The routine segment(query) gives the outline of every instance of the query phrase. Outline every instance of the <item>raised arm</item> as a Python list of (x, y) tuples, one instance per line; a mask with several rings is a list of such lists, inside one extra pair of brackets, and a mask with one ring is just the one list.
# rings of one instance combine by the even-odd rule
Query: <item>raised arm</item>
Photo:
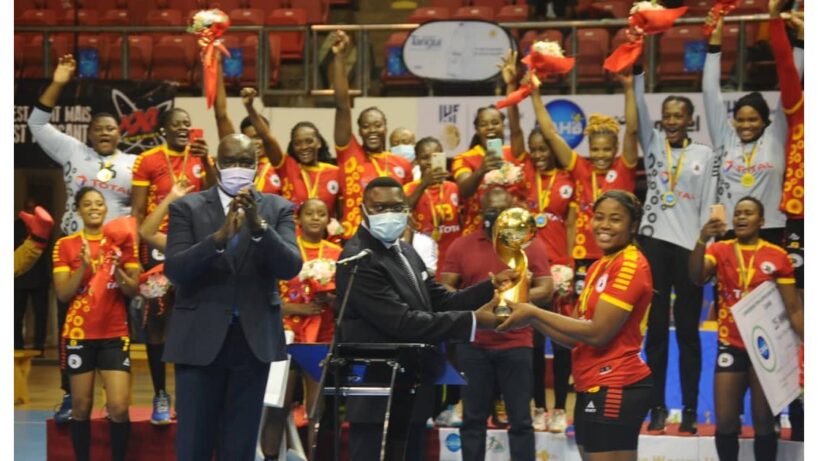
[(621, 74), (617, 74), (616, 78), (620, 81), (623, 86), (625, 101), (625, 109), (626, 127), (623, 140), (623, 144), (622, 155), (626, 165), (631, 166), (635, 166), (638, 161), (638, 149), (637, 145), (638, 127), (639, 123), (635, 98), (633, 79), (633, 75), (629, 72)]
[(68, 257), (63, 253), (64, 248), (60, 247), (58, 242), (55, 251), (55, 269), (53, 274), (53, 278), (56, 295), (58, 300), (65, 303), (69, 302), (76, 294), (82, 284), (83, 277), (92, 265), (90, 250), (87, 243), (83, 242), (79, 256), (81, 262), (79, 267), (72, 272), (67, 266)]
[(571, 148), (559, 134), (551, 118), (543, 104), (538, 85), (534, 85), (531, 95), (531, 99), (538, 124), (551, 149), (560, 165), (564, 168), (572, 164), (574, 154)]
[(166, 250), (167, 235), (160, 231), (161, 224), (167, 214), (170, 204), (193, 190), (194, 186), (188, 186), (178, 183), (173, 186), (170, 192), (159, 204), (142, 222), (139, 228), (139, 235), (150, 247), (155, 248), (162, 252)]
[(221, 139), (230, 134), (235, 133), (235, 128), (227, 112), (227, 103), (226, 92), (224, 83), (222, 63), (221, 59), (217, 59), (218, 64), (217, 77), (217, 90), (214, 103), (214, 111), (219, 139)]
[(702, 77), (702, 88), (706, 120), (712, 145), (714, 150), (719, 149), (732, 128), (730, 124), (730, 118), (724, 103), (720, 85), (721, 71), (721, 52), (723, 20), (719, 19), (717, 24), (709, 40), (710, 48), (706, 56)]
[(715, 273), (716, 265), (714, 260), (706, 257), (705, 253), (708, 240), (713, 237), (720, 235), (726, 230), (726, 223), (717, 218), (710, 218), (703, 227), (688, 262), (688, 272), (691, 281), (699, 286), (703, 285), (712, 278)]
[[(803, 57), (802, 48), (791, 49), (780, 13), (781, 0), (770, 0), (769, 5), (770, 15), (773, 19), (770, 23), (770, 43), (776, 63), (776, 70), (779, 82), (781, 97), (774, 111), (771, 124), (769, 128), (773, 132), (774, 139), (782, 140), (782, 147), (787, 136), (788, 122), (786, 115), (792, 113), (798, 109), (798, 105), (803, 103), (803, 92), (801, 84), (801, 72), (803, 68)], [(803, 22), (798, 33), (799, 40), (803, 44)], [(796, 60), (796, 50), (800, 59)], [(794, 19), (793, 15), (789, 16)]]
[(53, 160), (61, 165), (65, 165), (70, 160), (71, 150), (79, 145), (83, 145), (81, 141), (60, 131), (50, 123), (51, 112), (56, 105), (64, 86), (69, 83), (76, 68), (76, 63), (73, 56), (69, 54), (60, 57), (51, 82), (39, 99), (37, 105), (29, 117), (28, 125), (34, 138), (42, 148)]
[(256, 110), (253, 104), (254, 99), (257, 95), (256, 89), (247, 87), (242, 89), (240, 94), (249, 118), (258, 135), (261, 139), (263, 144), (265, 154), (275, 168), (280, 167), (284, 158), (284, 154), (277, 140), (271, 133), (268, 126)]
[[(515, 159), (519, 159), (525, 153), (525, 139), (523, 131), (520, 125), (520, 116), (519, 109), (516, 104), (511, 104), (507, 109), (510, 133), (510, 145), (512, 154)], [(501, 70), (502, 77), (506, 86), (506, 94), (509, 95), (517, 89), (517, 51), (509, 50), (508, 55), (503, 58), (502, 62), (499, 66)]]
[(335, 32), (336, 36), (336, 42), (332, 47), (332, 51), (334, 55), (333, 64), (333, 74), (335, 105), (336, 107), (334, 127), (334, 138), (336, 146), (347, 146), (351, 140), (352, 134), (352, 124), (351, 103), (349, 95), (349, 84), (347, 79), (346, 66), (346, 61), (347, 55), (350, 51), (350, 39), (345, 32), (339, 30)]
[(633, 86), (634, 96), (636, 104), (638, 137), (644, 155), (648, 155), (648, 151), (653, 137), (655, 135), (655, 131), (649, 110), (645, 98), (645, 76), (641, 66), (638, 69), (634, 67)]

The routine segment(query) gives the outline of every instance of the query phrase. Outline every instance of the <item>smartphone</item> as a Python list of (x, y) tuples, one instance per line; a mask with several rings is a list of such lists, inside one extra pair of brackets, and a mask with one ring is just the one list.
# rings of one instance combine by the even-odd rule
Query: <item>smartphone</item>
[(492, 138), (487, 141), (487, 154), (492, 155), (499, 158), (503, 159), (503, 140), (500, 138)]
[(199, 128), (190, 128), (189, 130), (189, 134), (188, 138), (189, 140), (189, 144), (193, 144), (197, 139), (202, 139), (203, 137), (203, 129)]
[(716, 218), (720, 220), (724, 223), (727, 224), (725, 207), (724, 204), (715, 204), (710, 206), (710, 218)]
[(435, 152), (431, 154), (431, 169), (434, 170), (440, 169), (446, 172), (446, 154), (443, 152)]

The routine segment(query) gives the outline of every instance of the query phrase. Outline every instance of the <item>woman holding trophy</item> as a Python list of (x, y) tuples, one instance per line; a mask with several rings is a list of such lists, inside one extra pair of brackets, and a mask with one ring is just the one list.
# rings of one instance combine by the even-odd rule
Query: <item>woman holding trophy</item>
[(506, 302), (513, 312), (497, 329), (504, 331), (529, 325), (567, 347), (572, 347), (572, 368), (577, 394), (574, 417), (577, 444), (584, 460), (636, 459), (639, 430), (648, 410), (648, 401), (652, 384), (650, 368), (639, 358), (653, 289), (652, 277), (647, 260), (634, 243), (643, 208), (634, 194), (619, 190), (604, 192), (594, 203), (591, 224), (593, 238), (604, 255), (591, 265), (586, 283), (579, 297), (575, 318), (541, 309), (532, 304)]

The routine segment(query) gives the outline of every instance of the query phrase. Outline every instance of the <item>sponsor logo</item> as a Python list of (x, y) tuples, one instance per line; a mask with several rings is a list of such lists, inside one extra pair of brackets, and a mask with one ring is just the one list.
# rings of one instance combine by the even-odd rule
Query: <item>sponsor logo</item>
[(587, 413), (596, 413), (596, 411), (597, 411), (593, 402), (594, 401), (589, 401), (587, 406), (586, 406), (584, 411)]
[(727, 352), (723, 352), (719, 354), (717, 361), (719, 367), (726, 368), (732, 366), (735, 361), (733, 355)]
[(73, 369), (77, 369), (81, 367), (82, 363), (82, 359), (79, 355), (75, 354), (72, 354), (68, 356), (67, 361), (69, 367)]
[(549, 113), (557, 131), (571, 148), (575, 148), (583, 141), (586, 124), (586, 119), (584, 113), (578, 105), (571, 101), (563, 99), (555, 99), (544, 106)]
[(126, 357), (124, 361), (123, 362), (123, 366), (128, 367), (130, 367), (130, 359)]
[(174, 101), (172, 99), (147, 108), (140, 108), (122, 91), (114, 89), (110, 94), (115, 107), (116, 113), (120, 121), (120, 129), (121, 133), (120, 148), (125, 153), (138, 153), (164, 143), (164, 139), (156, 134), (159, 115), (163, 112), (171, 109)]
[(766, 371), (771, 372), (775, 370), (776, 366), (776, 359), (774, 351), (772, 349), (772, 344), (769, 339), (769, 336), (764, 329), (757, 325), (752, 331), (753, 343), (755, 352), (760, 359), (760, 364)]
[(421, 35), (420, 36), (410, 35), (411, 41), (411, 46), (423, 48), (429, 50), (440, 48), (442, 43), (442, 38), (438, 36), (431, 35), (427, 36)]
[(442, 123), (443, 122), (447, 122), (455, 124), (458, 122), (457, 118), (460, 111), (460, 104), (440, 104), (438, 110), (439, 117), (438, 121)]
[(788, 256), (794, 268), (802, 267), (804, 263), (804, 260), (802, 256), (798, 254), (794, 253), (789, 253)]
[(446, 437), (445, 441), (445, 445), (447, 449), (451, 452), (456, 452), (460, 451), (461, 447), (461, 439), (458, 433), (451, 433)]
[(164, 254), (160, 251), (154, 248), (151, 252), (151, 256), (153, 260), (158, 261), (163, 261), (166, 259), (165, 258)]

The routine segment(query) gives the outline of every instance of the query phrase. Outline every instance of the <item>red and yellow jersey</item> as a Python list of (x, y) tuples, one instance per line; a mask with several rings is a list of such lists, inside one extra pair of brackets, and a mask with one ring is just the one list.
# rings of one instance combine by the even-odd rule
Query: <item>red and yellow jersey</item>
[(576, 183), (575, 200), (577, 208), (576, 235), (572, 258), (577, 259), (599, 259), (603, 254), (596, 245), (591, 228), (594, 201), (602, 194), (610, 190), (623, 190), (633, 193), (635, 189), (636, 173), (636, 164), (628, 165), (622, 155), (617, 156), (609, 170), (605, 172), (595, 172), (590, 161), (573, 152), (571, 164), (566, 168)]
[[(70, 273), (78, 269), (81, 264), (80, 255), (84, 238), (88, 243), (90, 252), (94, 261), (91, 268), (86, 270), (76, 295), (71, 299), (61, 337), (68, 339), (101, 339), (128, 336), (127, 314), (124, 297), (111, 270), (106, 275), (105, 290), (101, 293), (91, 293), (89, 284), (98, 267), (102, 264), (102, 248), (106, 244), (102, 236), (87, 236), (81, 231), (60, 239), (56, 242), (53, 252), (53, 273)], [(129, 245), (128, 248), (121, 248), (121, 264), (125, 269), (139, 268), (135, 245)]]
[[(464, 220), (463, 231), (463, 235), (467, 235), (482, 228), (480, 199), (487, 188), (484, 177), (483, 181), (475, 193), (470, 197), (465, 199), (462, 211)], [(486, 153), (482, 146), (478, 145), (455, 157), (452, 164), (453, 176), (456, 180), (461, 175), (466, 173), (470, 174), (477, 170), (482, 163)], [(510, 192), (518, 199), (523, 199), (525, 194), (523, 190), (523, 178), (521, 177), (519, 183), (505, 186), (506, 189)], [(504, 161), (520, 167), (520, 161), (515, 159), (511, 152), (511, 147), (507, 145), (503, 147), (503, 153)]]
[[(294, 315), (283, 316), (284, 328), (293, 331), (296, 337), (296, 342), (314, 343), (319, 342), (331, 342), (334, 331), (334, 325), (333, 310), (330, 306), (326, 306), (322, 313), (310, 316)], [(325, 259), (337, 262), (342, 251), (342, 247), (323, 239), (319, 244), (307, 242), (298, 237), (298, 243), (304, 262), (319, 259)], [(283, 303), (306, 303), (312, 301), (314, 295), (308, 283), (302, 281), (297, 276), (287, 281), (279, 281), (279, 289)]]
[(315, 166), (301, 165), (292, 156), (284, 155), (281, 164), (275, 167), (282, 179), (281, 195), (294, 203), (298, 207), (309, 198), (318, 198), (326, 204), (330, 217), (335, 217), (335, 207), (340, 190), (339, 175), (339, 168), (331, 164), (320, 162)]
[(363, 197), (363, 192), (367, 184), (373, 179), (383, 176), (389, 176), (395, 179), (402, 185), (412, 180), (412, 167), (410, 162), (404, 158), (387, 152), (377, 154), (367, 155), (355, 137), (353, 136), (347, 146), (336, 146), (342, 195), (344, 199), (342, 208), (344, 232), (343, 239), (347, 240), (354, 235), (362, 219), (362, 213), (360, 207)]
[[(444, 261), (446, 252), (451, 243), (461, 235), (460, 217), (458, 212), (459, 200), (459, 190), (456, 183), (449, 181), (445, 181), (441, 184), (427, 188), (416, 204), (412, 212), (412, 216), (419, 226), (418, 231), (432, 237), (438, 243), (438, 261)], [(420, 179), (404, 185), (404, 191), (407, 196), (411, 195), (420, 184)]]
[(552, 264), (572, 265), (572, 256), (568, 252), (566, 220), (574, 198), (575, 190), (575, 184), (570, 174), (562, 170), (555, 169), (544, 173), (538, 171), (527, 153), (523, 158), (523, 162), (525, 178), (525, 189), (527, 193), (526, 207), (535, 215), (538, 227), (537, 236), (545, 245)]
[[(139, 155), (134, 164), (132, 184), (135, 187), (139, 186), (148, 188), (148, 193), (145, 216), (151, 213), (168, 194), (176, 181), (186, 178), (189, 184), (194, 186), (193, 192), (199, 191), (203, 188), (206, 171), (202, 161), (211, 161), (210, 159), (204, 160), (199, 157), (195, 157), (185, 152), (178, 152), (171, 149), (165, 144), (146, 151)], [(166, 233), (168, 219), (166, 215), (159, 230)]]
[(276, 194), (277, 195), (281, 193), (282, 182), (276, 168), (274, 168), (267, 157), (263, 156), (258, 159), (256, 178), (254, 182), (256, 190), (262, 193)]
[(598, 386), (623, 387), (641, 380), (650, 375), (650, 369), (641, 359), (640, 354), (651, 302), (653, 295), (653, 282), (650, 267), (646, 257), (632, 244), (615, 254), (603, 257), (592, 264), (584, 287), (580, 295), (577, 308), (579, 319), (592, 320), (598, 301), (605, 301), (630, 313), (628, 318), (614, 337), (606, 346), (598, 348), (585, 344), (578, 344), (572, 351), (572, 373), (574, 377), (576, 390), (583, 392)]
[(706, 250), (705, 258), (715, 266), (717, 282), (719, 340), (724, 344), (741, 348), (745, 347), (730, 309), (735, 304), (743, 297), (765, 281), (773, 281), (780, 284), (795, 284), (794, 269), (785, 250), (760, 238), (755, 246), (742, 246), (734, 239), (712, 243)]

